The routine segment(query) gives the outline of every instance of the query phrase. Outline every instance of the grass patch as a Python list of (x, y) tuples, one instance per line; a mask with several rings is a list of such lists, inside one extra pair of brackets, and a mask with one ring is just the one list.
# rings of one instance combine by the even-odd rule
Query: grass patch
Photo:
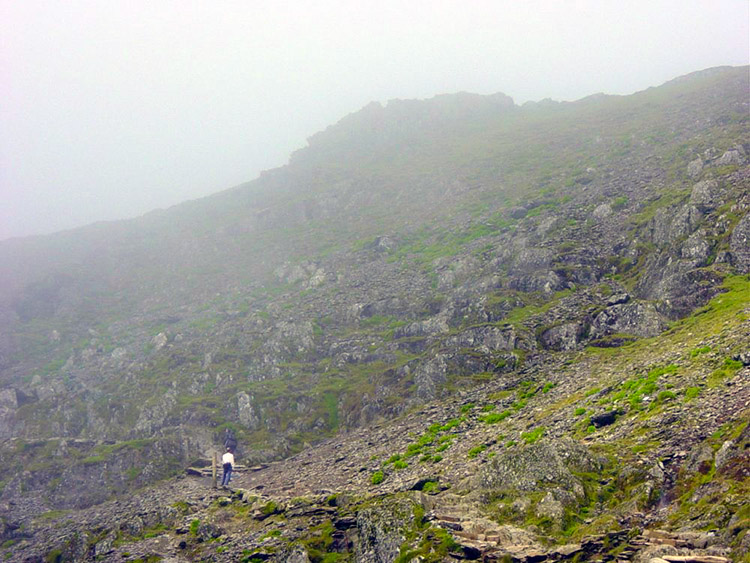
[(483, 445), (476, 446), (472, 448), (467, 452), (467, 456), (471, 459), (475, 458), (481, 453), (487, 449), (487, 445), (481, 444)]
[(541, 426), (531, 431), (527, 432), (521, 433), (521, 439), (523, 439), (526, 444), (531, 444), (535, 443), (543, 436), (545, 431), (545, 427)]
[(506, 410), (500, 413), (491, 413), (485, 416), (479, 418), (480, 421), (489, 424), (496, 424), (508, 418), (511, 414), (511, 410)]
[(716, 387), (726, 379), (731, 377), (744, 366), (742, 362), (729, 358), (725, 358), (723, 364), (717, 369), (712, 372), (707, 381), (708, 387)]
[(705, 354), (711, 351), (711, 347), (709, 346), (702, 346), (704, 347), (700, 347), (693, 349), (690, 353), (690, 357), (693, 358), (697, 357), (697, 356)]
[(700, 395), (702, 391), (700, 387), (688, 387), (684, 392), (685, 401), (690, 401), (696, 398)]

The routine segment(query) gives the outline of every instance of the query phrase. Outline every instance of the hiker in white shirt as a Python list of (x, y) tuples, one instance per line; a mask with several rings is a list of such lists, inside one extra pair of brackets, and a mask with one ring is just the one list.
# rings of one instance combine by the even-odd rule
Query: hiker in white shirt
[(222, 487), (228, 486), (230, 480), (233, 467), (234, 463), (234, 457), (230, 448), (228, 446), (226, 452), (223, 454), (222, 459), (223, 468)]

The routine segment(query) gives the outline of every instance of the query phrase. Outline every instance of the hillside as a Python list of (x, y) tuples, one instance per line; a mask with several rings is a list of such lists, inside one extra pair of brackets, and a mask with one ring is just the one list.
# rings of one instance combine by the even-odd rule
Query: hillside
[[(748, 436), (750, 356), (750, 201), (748, 68), (722, 68), (695, 73), (630, 96), (595, 95), (573, 103), (539, 102), (516, 106), (508, 96), (462, 94), (370, 105), (316, 135), (282, 167), (231, 190), (129, 221), (99, 224), (61, 234), (0, 242), (0, 456), (4, 547), (9, 557), (72, 560), (171, 557), (177, 560), (381, 561), (461, 557), (539, 561), (631, 558), (677, 548), (748, 559)], [(226, 428), (236, 433), (243, 463), (268, 467), (240, 476), (235, 496), (223, 498), (192, 477), (162, 482), (219, 446)], [(661, 547), (646, 531), (667, 528)], [(137, 490), (142, 492), (125, 504), (112, 496)]]

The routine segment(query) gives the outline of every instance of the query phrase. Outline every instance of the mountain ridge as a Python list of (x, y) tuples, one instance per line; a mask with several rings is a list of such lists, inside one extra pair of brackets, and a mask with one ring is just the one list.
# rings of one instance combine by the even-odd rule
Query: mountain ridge
[[(0, 319), (8, 329), (0, 337), (0, 464), (8, 476), (0, 500), (13, 504), (30, 526), (35, 513), (91, 506), (174, 473), (213, 448), (227, 428), (238, 434), (241, 456), (253, 465), (316, 451), (309, 445), (339, 433), (346, 448), (346, 433), (405, 417), (430, 403), (442, 413), (458, 394), (475, 393), (492, 410), (471, 412), (459, 430), (422, 430), (427, 442), (417, 447), (424, 464), (397, 459), (383, 465), (384, 477), (398, 474), (398, 460), (417, 481), (440, 473), (453, 488), (459, 485), (458, 471), (481, 471), (471, 458), (492, 465), (507, 441), (510, 455), (536, 455), (534, 432), (543, 426), (530, 409), (550, 410), (546, 397), (558, 397), (559, 424), (538, 452), (552, 459), (567, 455), (569, 439), (604, 448), (608, 438), (638, 449), (649, 445), (649, 412), (660, 420), (693, 420), (695, 392), (713, 400), (707, 429), (733, 424), (727, 452), (742, 449), (741, 404), (746, 392), (746, 314), (741, 305), (750, 272), (747, 67), (705, 71), (638, 94), (524, 109), (503, 98), (464, 96), (393, 104), (393, 119), (357, 135), (353, 124), (390, 110), (370, 107), (318, 134), (305, 154), (247, 184), (125, 224), (7, 245), (0, 243)], [(494, 478), (464, 489), (467, 510), (517, 525), (558, 542), (569, 524), (566, 510), (603, 510), (545, 487), (507, 494), (526, 506), (524, 518), (470, 495), (473, 486), (497, 492)], [(596, 404), (586, 396), (591, 358), (613, 351), (633, 357), (632, 379), (608, 367), (615, 382)], [(438, 451), (437, 440), (464, 441), (506, 419), (514, 437), (492, 442)], [(710, 317), (702, 341), (682, 330), (682, 344), (668, 339), (678, 323), (697, 322)], [(594, 468), (624, 482), (636, 459), (600, 465), (585, 455)], [(694, 489), (674, 465), (658, 490)], [(641, 359), (649, 338), (675, 349), (669, 358)], [(718, 321), (723, 291), (736, 336), (726, 335)], [(744, 554), (742, 526), (736, 536), (721, 538), (723, 547)], [(744, 490), (746, 481), (721, 474), (723, 491)], [(660, 500), (648, 494), (636, 508), (616, 510), (654, 512)], [(737, 399), (725, 421), (718, 405), (724, 391)], [(583, 420), (567, 406), (571, 399), (595, 409)], [(728, 493), (721, 497), (728, 522), (740, 513)], [(360, 492), (373, 471), (363, 453)], [(380, 465), (410, 445), (389, 453), (373, 451)], [(448, 105), (448, 115), (436, 126), (433, 113)], [(571, 365), (581, 381), (557, 376)], [(670, 510), (694, 510), (670, 497)], [(592, 421), (611, 417), (601, 435)], [(33, 258), (22, 246), (46, 246)], [(419, 527), (409, 534), (438, 536)], [(549, 508), (551, 524), (539, 524)], [(23, 537), (6, 530), (7, 541)], [(419, 433), (419, 418), (408, 431)]]

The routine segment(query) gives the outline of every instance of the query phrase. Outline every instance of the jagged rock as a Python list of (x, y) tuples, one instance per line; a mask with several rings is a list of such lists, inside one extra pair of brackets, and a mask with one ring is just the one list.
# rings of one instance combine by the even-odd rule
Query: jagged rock
[[(480, 372), (492, 372), (502, 370), (493, 359), (480, 355), (468, 353), (450, 353), (446, 354), (439, 354), (426, 361), (416, 363), (413, 372), (406, 366), (413, 375), (417, 396), (424, 399), (436, 397), (441, 385), (447, 381), (448, 375), (460, 376)], [(512, 364), (512, 358), (508, 358), (510, 362)]]
[(384, 235), (375, 238), (371, 245), (373, 249), (379, 252), (387, 252), (393, 249), (396, 245), (395, 241), (391, 237)]
[(151, 343), (155, 351), (162, 349), (168, 342), (168, 336), (163, 332), (156, 334), (151, 341)]
[(611, 205), (607, 203), (604, 203), (597, 206), (594, 210), (592, 214), (594, 218), (598, 219), (602, 219), (608, 217), (613, 213)]
[(117, 360), (123, 359), (127, 354), (127, 350), (125, 348), (121, 347), (117, 347), (112, 351), (111, 356), (112, 359)]
[(261, 416), (256, 411), (252, 403), (253, 398), (243, 391), (237, 394), (237, 398), (238, 418), (243, 425), (252, 430), (256, 429), (261, 424)]
[(730, 248), (733, 264), (741, 273), (750, 273), (750, 213), (746, 213), (735, 227), (730, 238)]
[(553, 257), (553, 253), (550, 249), (542, 248), (524, 248), (518, 253), (511, 266), (511, 273), (516, 274), (527, 274), (542, 271), (547, 271)]
[(695, 549), (705, 549), (716, 542), (717, 538), (716, 534), (712, 532), (683, 532), (679, 534), (679, 540), (686, 542), (688, 548)]
[(611, 306), (600, 312), (593, 320), (591, 324), (590, 337), (599, 338), (612, 334), (623, 333), (647, 337), (654, 336), (659, 333), (665, 328), (666, 324), (653, 304), (638, 302), (631, 302), (620, 305)]
[(610, 411), (590, 416), (591, 425), (592, 423), (596, 428), (600, 428), (614, 423), (618, 415), (621, 414), (618, 410), (613, 410), (615, 411)]
[(698, 472), (706, 474), (710, 470), (711, 464), (713, 461), (714, 454), (712, 448), (707, 444), (703, 443), (691, 450), (689, 455), (683, 465), (683, 470), (689, 474), (692, 474)]
[(703, 163), (702, 158), (698, 157), (692, 161), (688, 164), (687, 171), (688, 175), (692, 178), (695, 178), (700, 175), (700, 174), (703, 169)]
[(426, 320), (417, 322), (398, 328), (394, 331), (394, 338), (402, 338), (447, 333), (450, 329), (445, 318), (438, 317), (434, 317)]
[(165, 392), (153, 406), (144, 406), (135, 425), (135, 431), (144, 435), (149, 435), (154, 427), (162, 425), (165, 420), (169, 415), (172, 408), (177, 402), (177, 390), (173, 388)]
[(648, 229), (651, 241), (658, 246), (663, 246), (667, 244), (671, 241), (671, 235), (669, 230), (671, 225), (671, 215), (664, 209), (658, 209), (649, 224), (649, 228)]
[(512, 277), (508, 285), (512, 289), (526, 293), (530, 293), (538, 291), (549, 294), (556, 291), (563, 289), (564, 285), (562, 278), (555, 272), (550, 270), (546, 272), (539, 272), (534, 274), (518, 275)]
[(94, 557), (101, 559), (107, 554), (111, 553), (113, 544), (117, 538), (117, 535), (113, 533), (109, 533), (105, 538), (97, 542), (94, 546)]
[(688, 235), (697, 229), (703, 219), (703, 213), (698, 207), (691, 205), (685, 205), (678, 210), (672, 218), (669, 231), (669, 242), (673, 242)]
[(724, 466), (728, 459), (731, 451), (734, 445), (732, 441), (728, 440), (723, 443), (720, 449), (716, 452), (715, 457), (715, 466), (717, 470), (721, 470)]
[(663, 208), (658, 210), (649, 224), (649, 231), (652, 242), (658, 246), (666, 246), (683, 237), (687, 236), (695, 230), (701, 222), (703, 218), (703, 214), (699, 208), (692, 204), (681, 206), (677, 211)]
[(286, 558), (281, 560), (287, 563), (310, 563), (309, 554), (305, 549), (300, 546), (295, 546)]
[(540, 342), (544, 348), (563, 351), (568, 350), (575, 350), (583, 339), (587, 328), (585, 325), (578, 323), (565, 323), (548, 329), (541, 333), (539, 338)]
[(545, 517), (558, 524), (562, 521), (565, 515), (565, 508), (562, 502), (556, 499), (554, 494), (550, 491), (539, 501), (535, 507), (535, 512), (538, 517)]
[(584, 491), (581, 483), (570, 471), (598, 471), (601, 467), (600, 461), (589, 453), (586, 448), (567, 439), (561, 440), (544, 440), (535, 444), (523, 446), (516, 451), (510, 451), (494, 458), (478, 475), (478, 484), (485, 489), (493, 489), (528, 492), (552, 485), (558, 485), (571, 492), (578, 498), (583, 498)]
[(447, 356), (442, 355), (420, 364), (414, 374), (414, 380), (417, 386), (417, 395), (424, 398), (432, 397), (436, 397), (438, 386), (446, 381), (448, 370), (448, 365)]
[(730, 560), (724, 557), (707, 555), (664, 555), (663, 558), (667, 563), (731, 563)]
[(607, 305), (610, 306), (624, 304), (630, 301), (631, 298), (629, 294), (625, 293), (617, 293), (610, 296), (607, 300)]
[(340, 530), (348, 530), (356, 527), (357, 523), (356, 517), (350, 516), (346, 517), (341, 517), (336, 519), (334, 523), (335, 527)]
[(197, 528), (196, 535), (198, 541), (205, 542), (219, 537), (223, 534), (223, 530), (216, 525), (210, 522), (201, 522)]
[(0, 540), (4, 542), (11, 540), (15, 540), (19, 538), (27, 537), (28, 533), (23, 531), (21, 524), (3, 518), (0, 522)]
[(711, 248), (703, 233), (697, 231), (690, 236), (683, 244), (680, 252), (682, 258), (695, 261), (697, 265), (705, 264), (710, 254)]
[(3, 414), (7, 412), (14, 411), (18, 408), (18, 401), (17, 390), (9, 388), (5, 388), (0, 390), (0, 414)]
[(550, 555), (554, 557), (558, 557), (562, 559), (571, 559), (575, 557), (578, 553), (582, 553), (582, 548), (581, 544), (565, 544), (560, 546), (555, 547), (551, 550)]
[(267, 341), (265, 349), (269, 353), (278, 356), (282, 356), (287, 353), (300, 354), (306, 352), (314, 347), (313, 326), (312, 322), (308, 321), (302, 322), (295, 322), (283, 321), (276, 324), (273, 336)]
[(654, 258), (653, 263), (649, 264), (648, 273), (642, 277), (638, 284), (638, 291), (642, 298), (658, 300), (655, 308), (659, 313), (671, 319), (679, 318), (710, 300), (717, 292), (717, 284), (719, 277), (717, 273), (704, 268), (694, 268), (688, 261), (674, 260), (670, 257), (662, 258)]
[(746, 427), (742, 432), (735, 440), (725, 441), (715, 455), (714, 462), (717, 472), (735, 479), (741, 481), (750, 477), (750, 427)]
[(451, 344), (458, 347), (474, 347), (487, 352), (497, 351), (501, 350), (510, 351), (521, 347), (521, 343), (513, 326), (506, 327), (480, 327), (470, 328), (447, 340)]
[(357, 561), (364, 563), (389, 563), (395, 560), (400, 551), (400, 547), (404, 540), (402, 530), (410, 528), (414, 525), (414, 503), (407, 499), (391, 499), (383, 502), (371, 508), (367, 508), (360, 511), (357, 516), (357, 523), (359, 542), (356, 553)]
[(709, 211), (715, 208), (715, 207), (720, 200), (719, 185), (716, 180), (711, 179), (709, 180), (704, 180), (695, 184), (691, 192), (690, 203), (703, 212)]
[(715, 163), (717, 166), (736, 165), (740, 165), (744, 164), (745, 160), (745, 153), (744, 149), (740, 144), (738, 146), (725, 152)]

